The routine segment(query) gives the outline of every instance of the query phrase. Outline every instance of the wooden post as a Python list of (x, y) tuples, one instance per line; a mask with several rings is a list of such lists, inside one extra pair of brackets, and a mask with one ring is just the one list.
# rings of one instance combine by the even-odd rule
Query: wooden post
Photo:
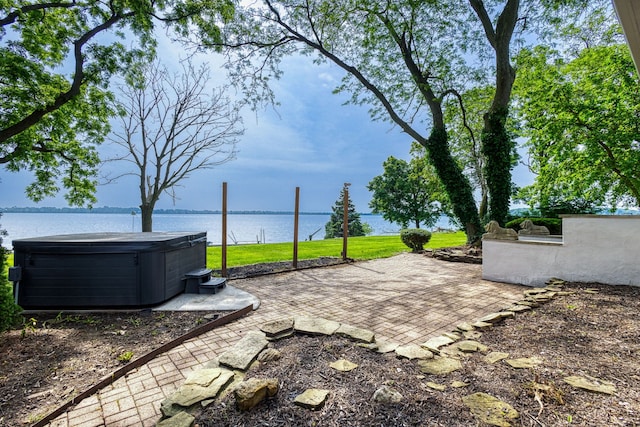
[(222, 193), (222, 246), (221, 251), (222, 255), (221, 264), (221, 271), (222, 277), (227, 277), (227, 182), (223, 182)]
[(343, 192), (343, 244), (342, 257), (343, 261), (347, 261), (347, 253), (348, 231), (348, 209), (349, 211), (348, 202), (349, 200), (348, 187), (352, 184), (348, 183), (344, 183)]
[(294, 226), (293, 249), (293, 268), (297, 270), (298, 258), (298, 239), (299, 217), (299, 206), (300, 188), (296, 186), (295, 193), (295, 199), (294, 222)]

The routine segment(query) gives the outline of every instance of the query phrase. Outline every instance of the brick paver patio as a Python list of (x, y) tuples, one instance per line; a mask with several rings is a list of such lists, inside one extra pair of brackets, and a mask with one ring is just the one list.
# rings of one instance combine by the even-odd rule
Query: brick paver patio
[(373, 330), (379, 338), (404, 344), (425, 342), (430, 337), (453, 330), (461, 321), (471, 321), (503, 308), (520, 299), (524, 287), (490, 282), (481, 279), (481, 267), (477, 265), (445, 262), (414, 254), (402, 254), (391, 258), (233, 281), (232, 285), (256, 296), (262, 301), (259, 309), (244, 317), (185, 342), (126, 375), (75, 406), (49, 424), (56, 427), (139, 426), (153, 426), (160, 418), (160, 402), (179, 387), (189, 373), (215, 357), (237, 341), (247, 332), (266, 322), (296, 315), (308, 315), (325, 318)]

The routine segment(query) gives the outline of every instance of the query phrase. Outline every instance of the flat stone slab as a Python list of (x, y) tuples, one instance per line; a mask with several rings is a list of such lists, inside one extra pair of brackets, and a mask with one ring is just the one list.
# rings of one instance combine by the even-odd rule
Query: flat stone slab
[(336, 370), (343, 372), (348, 372), (358, 367), (358, 365), (347, 360), (343, 359), (340, 359), (336, 361), (329, 364), (330, 367)]
[(324, 405), (329, 394), (329, 390), (317, 389), (306, 389), (303, 393), (299, 395), (294, 399), (294, 403), (297, 405), (308, 409), (315, 410), (321, 409)]
[(488, 363), (493, 364), (497, 362), (508, 358), (510, 355), (509, 353), (501, 352), (491, 352), (484, 357), (484, 361)]
[(200, 369), (193, 372), (188, 376), (183, 385), (197, 385), (202, 387), (206, 387), (210, 385), (216, 378), (218, 378), (223, 371), (223, 369), (215, 368), (204, 369)]
[(530, 311), (532, 308), (528, 305), (518, 305), (520, 304), (509, 307), (508, 311), (510, 311), (516, 313), (527, 311)]
[(421, 345), (423, 347), (431, 351), (438, 353), (440, 347), (451, 344), (456, 341), (450, 337), (446, 336), (439, 336), (431, 338)]
[(471, 340), (464, 340), (456, 343), (455, 345), (459, 351), (466, 353), (481, 352), (486, 352), (489, 348), (485, 345), (484, 345), (477, 341)]
[(462, 368), (462, 364), (459, 360), (445, 357), (435, 358), (437, 359), (425, 360), (421, 360), (417, 362), (422, 372), (425, 373), (435, 375), (445, 375), (460, 369)]
[(519, 369), (524, 369), (533, 368), (541, 364), (542, 360), (536, 357), (531, 358), (506, 359), (505, 362), (514, 368)]
[(434, 357), (432, 352), (426, 349), (421, 346), (414, 344), (408, 344), (410, 345), (398, 346), (395, 350), (397, 356), (409, 359), (430, 359)]
[(294, 327), (294, 320), (290, 318), (268, 322), (264, 324), (260, 327), (260, 330), (265, 333), (267, 337), (273, 337), (282, 335), (293, 331)]
[(170, 405), (171, 403), (184, 407), (188, 407), (203, 400), (215, 398), (223, 388), (227, 386), (233, 379), (234, 375), (231, 371), (224, 369), (220, 369), (220, 373), (207, 387), (193, 384), (189, 385), (183, 385), (170, 397), (162, 404), (166, 407), (165, 403)]
[(395, 351), (399, 346), (399, 344), (397, 343), (381, 340), (376, 340), (377, 350), (375, 350), (379, 353), (387, 353)]
[(462, 398), (463, 403), (469, 408), (472, 414), (483, 422), (493, 426), (508, 427), (512, 426), (511, 420), (517, 419), (519, 416), (518, 412), (510, 405), (486, 393), (475, 393)]
[(616, 388), (614, 384), (610, 382), (596, 378), (592, 377), (571, 376), (564, 378), (564, 381), (574, 387), (584, 389), (590, 391), (602, 393), (612, 395), (616, 393)]
[(492, 323), (481, 321), (477, 321), (472, 324), (476, 329), (486, 329), (492, 327), (493, 325)]
[(515, 317), (515, 313), (511, 311), (502, 311), (500, 312), (492, 313), (483, 317), (479, 319), (478, 318), (478, 322), (495, 323), (499, 322), (506, 318), (511, 318)]
[(426, 382), (425, 384), (428, 388), (439, 391), (445, 391), (447, 387), (446, 385), (432, 382)]
[(230, 349), (221, 354), (218, 359), (220, 364), (235, 369), (246, 371), (250, 365), (257, 357), (263, 349), (267, 347), (268, 342), (264, 333), (256, 331), (250, 331)]
[(333, 335), (338, 330), (341, 325), (339, 322), (316, 317), (298, 316), (294, 318), (294, 328), (297, 332), (315, 335)]
[(455, 327), (460, 331), (465, 332), (469, 332), (474, 330), (475, 328), (471, 324), (467, 322), (464, 322), (460, 324)]
[(335, 332), (336, 335), (344, 337), (351, 339), (355, 341), (369, 343), (374, 342), (375, 338), (375, 334), (371, 331), (366, 329), (360, 328), (345, 324), (341, 324), (339, 328)]

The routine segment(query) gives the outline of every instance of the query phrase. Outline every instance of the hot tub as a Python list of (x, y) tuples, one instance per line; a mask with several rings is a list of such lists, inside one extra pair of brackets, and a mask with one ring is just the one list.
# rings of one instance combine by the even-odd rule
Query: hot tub
[(165, 301), (185, 290), (185, 276), (188, 272), (206, 267), (206, 233), (151, 232), (147, 233), (94, 233), (61, 235), (14, 240), (14, 266), (20, 266), (20, 279), (17, 292), (18, 304), (25, 309), (75, 309), (148, 307)]

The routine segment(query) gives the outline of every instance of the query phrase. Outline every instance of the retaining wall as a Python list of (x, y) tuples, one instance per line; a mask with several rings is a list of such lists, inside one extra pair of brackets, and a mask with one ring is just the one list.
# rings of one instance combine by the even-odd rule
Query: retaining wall
[(605, 284), (640, 286), (640, 216), (590, 215), (562, 215), (563, 227), (563, 237), (556, 242), (545, 240), (519, 240), (515, 241), (501, 240), (483, 240), (482, 278), (487, 280), (533, 286), (543, 286), (549, 279), (554, 277), (570, 281), (607, 283)]

